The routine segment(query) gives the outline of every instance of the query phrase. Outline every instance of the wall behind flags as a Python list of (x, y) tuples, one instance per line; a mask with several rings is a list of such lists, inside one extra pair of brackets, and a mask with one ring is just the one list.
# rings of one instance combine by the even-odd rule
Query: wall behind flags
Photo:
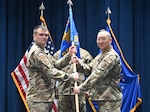
[[(114, 0), (109, 2), (109, 4), (107, 0), (73, 0), (73, 14), (76, 26), (79, 36), (81, 47), (85, 48), (95, 57), (98, 52), (98, 49), (96, 43), (96, 35), (99, 29), (106, 27), (106, 22), (107, 16), (105, 14), (108, 4), (112, 12), (111, 17), (110, 15), (112, 21), (111, 25), (126, 59), (129, 64), (135, 72), (140, 74), (140, 81), (142, 97), (143, 101), (141, 106), (139, 108), (139, 112), (148, 112), (150, 103), (150, 91), (149, 87), (150, 83), (150, 32), (149, 28), (150, 26), (150, 6), (149, 8), (150, 0)], [(0, 97), (0, 112), (25, 112), (25, 108), (19, 95), (17, 90), (11, 77), (11, 73), (18, 64), (24, 53), (28, 47), (32, 40), (32, 31), (35, 25), (40, 24), (40, 19), (39, 21), (40, 14), (39, 7), (42, 1), (45, 6), (44, 16), (46, 20), (47, 24), (57, 50), (59, 49), (64, 30), (68, 16), (68, 9), (67, 0), (0, 0), (0, 9), (0, 49), (1, 50), (0, 57), (0, 64), (1, 62), (0, 71), (0, 90), (1, 88)]]

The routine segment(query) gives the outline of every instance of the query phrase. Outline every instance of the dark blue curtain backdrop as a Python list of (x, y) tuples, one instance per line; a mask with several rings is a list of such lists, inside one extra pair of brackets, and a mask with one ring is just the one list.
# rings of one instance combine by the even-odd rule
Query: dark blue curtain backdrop
[[(81, 47), (85, 48), (95, 57), (99, 50), (96, 44), (96, 36), (99, 29), (106, 27), (106, 21), (107, 17), (105, 14), (108, 4), (112, 12), (111, 17), (110, 15), (112, 21), (111, 25), (119, 43), (126, 59), (129, 64), (135, 72), (140, 74), (140, 78), (141, 90), (143, 100), (142, 104), (138, 110), (141, 112), (149, 112), (150, 98), (150, 91), (149, 87), (150, 83), (150, 45), (150, 32), (149, 28), (150, 24), (149, 20), (150, 16), (150, 0), (110, 0), (110, 2), (103, 0), (73, 0), (73, 9), (74, 19), (79, 36)], [(46, 8), (44, 12), (44, 16), (46, 20), (49, 30), (53, 38), (54, 43), (57, 49), (59, 49), (65, 27), (68, 16), (68, 9), (67, 0), (0, 0), (0, 51), (1, 49), (0, 60), (1, 65), (0, 68), (0, 112), (26, 112), (25, 108), (14, 83), (11, 76), (11, 73), (15, 68), (18, 64), (32, 40), (32, 31), (35, 25), (40, 24), (40, 19), (39, 21), (40, 14), (39, 7), (42, 1)]]

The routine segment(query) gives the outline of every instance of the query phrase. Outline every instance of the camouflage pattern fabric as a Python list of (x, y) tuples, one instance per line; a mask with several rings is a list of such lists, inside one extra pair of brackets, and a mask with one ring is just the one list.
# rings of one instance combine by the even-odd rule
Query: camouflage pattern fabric
[(114, 100), (116, 101), (112, 100), (101, 100), (103, 101), (98, 101), (98, 104), (100, 108), (99, 107), (99, 112), (121, 112), (121, 109), (120, 108), (122, 104), (122, 101), (120, 100)]
[[(59, 108), (59, 112), (76, 112), (75, 109), (75, 100), (73, 90), (72, 92), (74, 85), (74, 80), (69, 80), (67, 81), (59, 81), (59, 84), (57, 88), (57, 92), (59, 96), (59, 102), (58, 106)], [(80, 56), (82, 61), (88, 64), (89, 63), (90, 63), (93, 58), (92, 57), (88, 51), (82, 48), (80, 48)], [(79, 108), (80, 112), (86, 112), (86, 103), (85, 94), (81, 93), (83, 94), (79, 94)], [(70, 64), (64, 68), (60, 69), (63, 71), (67, 73), (73, 73), (73, 64), (68, 63)], [(78, 85), (82, 83), (89, 74), (87, 74), (79, 73), (79, 78)], [(55, 58), (58, 59), (60, 58), (60, 51), (61, 50), (57, 51), (54, 55)]]
[[(60, 95), (59, 98), (58, 106), (59, 104), (58, 108), (59, 112), (76, 112), (76, 111), (75, 96), (73, 95)], [(79, 111), (82, 112), (86, 112), (86, 103), (85, 96), (84, 95), (80, 95), (78, 96), (79, 100)]]
[(44, 102), (51, 102), (54, 100), (55, 96), (55, 84), (56, 80), (67, 81), (65, 80), (70, 80), (69, 74), (66, 73), (62, 71), (57, 69), (57, 68), (61, 68), (65, 66), (69, 63), (70, 58), (71, 58), (69, 54), (67, 54), (61, 59), (56, 61), (50, 54), (40, 47), (34, 43), (31, 48), (28, 55), (27, 64), (29, 75), (29, 85), (27, 93), (27, 102), (31, 108), (30, 103), (33, 102), (41, 103)]
[[(111, 46), (111, 48), (106, 51), (106, 52), (102, 54), (102, 53), (97, 55), (89, 65), (85, 64), (80, 60), (79, 59), (79, 63), (77, 66), (78, 71), (84, 72), (85, 73), (89, 73), (91, 72), (90, 76), (89, 76), (85, 82), (80, 85), (82, 91), (86, 91), (89, 90), (89, 97), (91, 100), (98, 101), (106, 100), (121, 101), (122, 97), (122, 94), (119, 88), (120, 75), (121, 67), (120, 58), (114, 49)], [(117, 111), (110, 111), (113, 112), (119, 112)], [(118, 108), (120, 108), (119, 106)], [(101, 109), (101, 106), (100, 107)]]
[(45, 102), (41, 103), (37, 102), (30, 102), (29, 105), (30, 112), (51, 112), (52, 108), (52, 104), (54, 103), (51, 102), (47, 102), (49, 103)]

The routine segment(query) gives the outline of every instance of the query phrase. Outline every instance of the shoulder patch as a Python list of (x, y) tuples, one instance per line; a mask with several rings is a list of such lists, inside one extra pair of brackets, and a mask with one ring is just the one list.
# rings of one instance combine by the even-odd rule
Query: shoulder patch
[(102, 67), (100, 68), (105, 68), (108, 64), (106, 61), (102, 61), (100, 65)]
[(38, 59), (39, 61), (45, 65), (49, 65), (50, 63), (48, 59), (48, 57), (43, 54), (39, 54)]

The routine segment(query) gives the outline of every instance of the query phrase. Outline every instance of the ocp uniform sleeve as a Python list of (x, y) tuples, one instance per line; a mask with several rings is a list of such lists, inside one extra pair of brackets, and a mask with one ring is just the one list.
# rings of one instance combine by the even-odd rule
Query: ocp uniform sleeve
[(35, 53), (35, 56), (33, 57), (37, 58), (37, 63), (35, 60), (36, 66), (37, 64), (38, 70), (39, 68), (42, 73), (43, 71), (43, 75), (45, 75), (49, 78), (51, 78), (59, 80), (68, 80), (70, 78), (69, 75), (62, 71), (55, 68), (54, 66), (54, 62), (52, 61), (54, 61), (53, 57), (48, 57), (47, 54), (41, 53)]
[(92, 88), (95, 83), (99, 80), (103, 80), (101, 79), (104, 78), (108, 75), (110, 69), (112, 69), (115, 63), (116, 55), (109, 54), (111, 55), (108, 55), (105, 57), (104, 58), (97, 66), (96, 68), (95, 66), (95, 68), (90, 75), (85, 81), (83, 81), (85, 82), (80, 85), (83, 90), (88, 90)]
[(69, 53), (65, 54), (62, 58), (58, 59), (58, 60), (53, 58), (54, 60), (54, 66), (59, 69), (66, 67), (69, 63), (71, 58), (70, 54)]
[(82, 73), (89, 74), (90, 75), (93, 67), (94, 67), (95, 64), (97, 60), (98, 56), (96, 56), (93, 60), (92, 59), (90, 63), (85, 63), (84, 60), (78, 59), (79, 63), (77, 65), (77, 71)]

